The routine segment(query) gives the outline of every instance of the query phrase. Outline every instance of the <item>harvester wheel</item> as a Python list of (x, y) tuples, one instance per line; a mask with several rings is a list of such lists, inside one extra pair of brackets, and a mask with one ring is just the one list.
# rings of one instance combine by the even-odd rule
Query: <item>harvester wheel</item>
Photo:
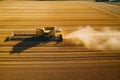
[(57, 41), (63, 41), (63, 39), (62, 35), (59, 35), (59, 39), (58, 37)]

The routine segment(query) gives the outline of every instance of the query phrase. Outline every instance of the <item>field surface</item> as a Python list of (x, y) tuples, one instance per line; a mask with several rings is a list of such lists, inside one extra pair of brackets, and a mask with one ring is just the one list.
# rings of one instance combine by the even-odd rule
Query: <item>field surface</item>
[[(82, 45), (77, 45), (70, 43), (72, 42), (68, 42), (65, 38), (67, 35), (75, 31), (79, 28), (83, 28), (88, 25), (97, 30), (99, 30), (105, 27), (110, 27), (111, 29), (120, 30), (120, 6), (118, 5), (111, 5), (111, 4), (82, 1), (47, 1), (41, 2), (43, 1), (21, 1), (9, 2), (1, 1), (0, 4), (0, 80), (119, 80), (120, 78), (120, 53), (119, 49), (111, 50), (105, 50), (103, 51), (99, 50), (95, 50), (89, 49)], [(35, 29), (38, 27), (42, 27), (45, 26), (53, 26), (58, 27), (62, 30), (64, 41), (59, 43), (51, 41), (50, 42), (28, 41), (11, 41), (5, 42), (5, 39), (13, 32), (19, 33), (20, 34), (24, 33), (25, 34), (35, 34)], [(12, 51), (16, 52), (12, 55), (11, 53)]]

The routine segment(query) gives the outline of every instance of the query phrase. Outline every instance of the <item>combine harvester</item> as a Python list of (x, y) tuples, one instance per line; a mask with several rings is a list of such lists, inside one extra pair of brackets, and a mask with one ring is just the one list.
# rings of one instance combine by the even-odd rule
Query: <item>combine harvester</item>
[[(30, 41), (59, 41), (57, 42), (62, 41), (63, 41), (63, 39), (61, 31), (59, 28), (51, 27), (45, 27), (41, 28), (37, 28), (36, 30), (36, 34), (23, 34), (25, 33), (21, 34), (20, 32), (20, 34), (13, 32), (12, 33), (9, 37), (6, 38), (5, 42), (8, 41), (16, 41), (17, 39), (17, 41), (21, 40)], [(31, 37), (26, 37), (29, 36)]]

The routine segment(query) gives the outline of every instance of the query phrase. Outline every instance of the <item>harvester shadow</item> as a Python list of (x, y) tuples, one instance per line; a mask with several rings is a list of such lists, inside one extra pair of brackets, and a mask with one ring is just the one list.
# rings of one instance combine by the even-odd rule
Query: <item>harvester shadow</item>
[(32, 47), (34, 47), (38, 45), (40, 46), (45, 44), (49, 42), (50, 42), (50, 40), (45, 38), (33, 37), (29, 37), (31, 38), (27, 38), (18, 43), (14, 45), (12, 51), (10, 52), (11, 54), (15, 53), (19, 54), (28, 49)]

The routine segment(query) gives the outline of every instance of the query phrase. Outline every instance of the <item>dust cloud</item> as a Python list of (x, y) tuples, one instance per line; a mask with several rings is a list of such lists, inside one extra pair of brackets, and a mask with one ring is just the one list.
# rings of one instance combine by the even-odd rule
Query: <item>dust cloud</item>
[(100, 30), (96, 30), (90, 26), (86, 26), (86, 27), (79, 29), (67, 35), (65, 38), (66, 39), (70, 41), (72, 41), (70, 42), (76, 45), (82, 45), (89, 49), (98, 50), (120, 50), (120, 32), (118, 30), (114, 30), (108, 27), (105, 27)]

